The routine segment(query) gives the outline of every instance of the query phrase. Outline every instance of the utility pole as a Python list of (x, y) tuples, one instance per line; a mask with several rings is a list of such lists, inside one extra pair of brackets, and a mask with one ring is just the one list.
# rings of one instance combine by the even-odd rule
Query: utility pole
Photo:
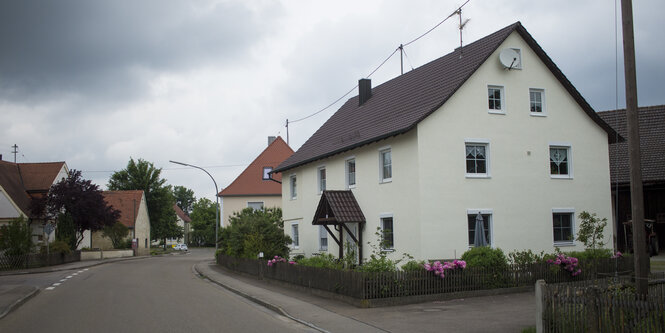
[(287, 141), (287, 145), (289, 145), (289, 123), (288, 119), (286, 119), (286, 123), (285, 127), (286, 125)]
[(16, 158), (18, 151), (18, 147), (15, 143), (12, 147), (13, 149), (12, 153), (14, 154), (14, 162), (15, 164), (17, 160)]
[(622, 18), (625, 80), (626, 100), (626, 112), (630, 171), (631, 205), (633, 236), (633, 244), (635, 263), (636, 292), (647, 296), (648, 290), (649, 258), (646, 251), (646, 233), (644, 219), (643, 186), (642, 181), (638, 108), (636, 78), (632, 0), (622, 0)]

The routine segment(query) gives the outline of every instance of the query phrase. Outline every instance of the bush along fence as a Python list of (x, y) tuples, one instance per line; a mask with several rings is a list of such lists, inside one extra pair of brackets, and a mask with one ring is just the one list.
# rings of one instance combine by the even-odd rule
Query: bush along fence
[(537, 332), (665, 332), (665, 279), (650, 281), (648, 293), (646, 297), (637, 294), (629, 278), (609, 278), (603, 279), (561, 284), (547, 284), (543, 281), (539, 281), (536, 285), (537, 315)]
[(34, 268), (57, 265), (81, 260), (81, 251), (73, 251), (67, 254), (61, 253), (39, 254), (29, 254), (17, 256), (10, 256), (0, 255), (0, 270), (12, 270)]
[[(619, 272), (631, 273), (633, 262), (631, 257), (598, 259), (592, 263), (581, 263), (582, 271), (573, 276), (571, 272), (546, 262), (534, 264), (509, 266), (505, 269), (486, 269), (474, 267), (445, 270), (445, 277), (425, 269), (413, 271), (379, 272), (364, 272), (349, 270), (338, 270), (296, 265), (278, 261), (269, 266), (265, 260), (239, 258), (218, 254), (216, 263), (229, 269), (255, 276), (261, 279), (271, 279), (303, 287), (315, 289), (350, 297), (357, 301), (352, 303), (361, 306), (374, 306), (378, 304), (391, 304), (389, 298), (413, 298), (413, 302), (423, 301), (423, 296), (456, 293), (469, 296), (475, 292), (495, 289), (521, 287), (531, 290), (537, 280), (543, 280), (549, 283), (556, 283), (594, 279), (601, 275), (613, 275)], [(380, 302), (367, 302), (370, 300), (383, 300)], [(410, 302), (401, 301), (393, 304)]]

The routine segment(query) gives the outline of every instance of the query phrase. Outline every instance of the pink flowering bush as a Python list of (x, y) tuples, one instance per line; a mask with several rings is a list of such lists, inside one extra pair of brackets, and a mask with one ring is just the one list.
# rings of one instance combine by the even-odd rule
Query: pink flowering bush
[(623, 254), (619, 251), (618, 251), (613, 255), (612, 254), (611, 259), (615, 259), (623, 257)]
[(440, 261), (436, 261), (433, 263), (425, 263), (424, 268), (428, 271), (433, 271), (435, 275), (441, 278), (445, 277), (444, 270), (466, 269), (466, 262), (462, 260), (456, 260), (456, 259), (452, 262), (447, 262), (441, 263)]
[[(271, 266), (279, 262), (287, 262), (287, 260), (286, 259), (279, 256), (274, 256), (274, 258), (270, 260), (268, 260), (267, 265), (270, 266)], [(297, 263), (294, 261), (288, 261), (289, 264), (294, 265)]]
[(553, 265), (558, 266), (562, 269), (570, 272), (573, 277), (577, 276), (577, 275), (581, 274), (581, 270), (578, 265), (579, 263), (578, 259), (574, 257), (570, 257), (562, 253), (556, 255), (555, 259), (548, 259), (546, 263)]

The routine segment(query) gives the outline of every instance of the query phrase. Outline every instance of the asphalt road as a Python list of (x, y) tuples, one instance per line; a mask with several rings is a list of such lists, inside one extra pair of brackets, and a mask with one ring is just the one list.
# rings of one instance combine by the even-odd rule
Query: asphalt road
[[(34, 285), (43, 289), (38, 295), (0, 321), (0, 332), (124, 332), (128, 331), (147, 332), (277, 332), (312, 331), (311, 329), (259, 306), (195, 275), (192, 268), (194, 264), (207, 258), (212, 258), (212, 251), (193, 249), (186, 255), (168, 256), (138, 260), (121, 261), (74, 271), (38, 274), (11, 278), (24, 280), (22, 284)], [(3, 277), (2, 282), (10, 281), (8, 277)]]

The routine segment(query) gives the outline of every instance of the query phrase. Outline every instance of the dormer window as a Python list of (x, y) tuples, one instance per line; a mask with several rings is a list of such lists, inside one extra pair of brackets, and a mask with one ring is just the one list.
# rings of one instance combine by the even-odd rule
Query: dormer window
[(271, 167), (263, 167), (263, 180), (268, 180), (270, 179), (270, 175), (269, 173), (274, 169)]

